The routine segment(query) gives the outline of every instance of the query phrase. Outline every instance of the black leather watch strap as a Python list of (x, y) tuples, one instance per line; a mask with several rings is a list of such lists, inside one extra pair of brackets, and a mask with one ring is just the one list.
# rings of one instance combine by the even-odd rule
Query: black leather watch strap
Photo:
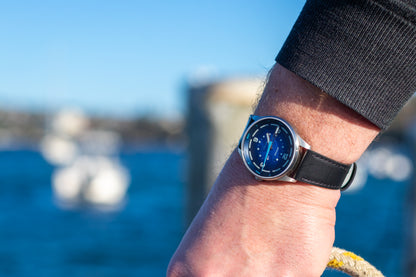
[(339, 189), (343, 190), (347, 189), (353, 180), (355, 175), (356, 167), (355, 163), (348, 165), (337, 162), (310, 150), (306, 150), (306, 152), (296, 171), (295, 175), (293, 176), (295, 180), (331, 189)]

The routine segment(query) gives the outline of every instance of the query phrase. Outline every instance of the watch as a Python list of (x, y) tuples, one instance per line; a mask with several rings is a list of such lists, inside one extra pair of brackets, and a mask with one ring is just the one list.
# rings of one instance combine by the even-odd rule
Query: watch
[(247, 169), (259, 180), (274, 180), (290, 182), (294, 182), (298, 181), (330, 189), (337, 189), (344, 190), (348, 188), (352, 182), (354, 178), (356, 170), (356, 163), (351, 164), (351, 165), (340, 163), (311, 150), (309, 144), (304, 141), (286, 121), (278, 117), (272, 116), (259, 116), (251, 115), (238, 145), (238, 151)]

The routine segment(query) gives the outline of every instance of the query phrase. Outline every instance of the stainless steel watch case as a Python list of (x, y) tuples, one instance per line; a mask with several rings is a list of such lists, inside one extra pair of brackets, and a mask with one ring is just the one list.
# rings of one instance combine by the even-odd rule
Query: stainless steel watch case
[[(251, 115), (249, 119), (243, 134), (239, 142), (238, 151), (243, 160), (244, 164), (249, 171), (254, 175), (257, 180), (266, 180), (270, 181), (273, 180), (289, 182), (298, 182), (290, 175), (294, 172), (301, 161), (302, 160), (304, 151), (310, 149), (310, 145), (303, 140), (294, 130), (289, 123), (282, 119), (277, 117), (271, 116), (259, 116)], [(244, 150), (244, 139), (252, 126), (262, 120), (266, 120), (268, 119), (273, 119), (278, 121), (285, 125), (289, 129), (292, 136), (294, 140), (294, 144), (293, 149), (294, 153), (289, 164), (285, 170), (278, 175), (270, 177), (264, 177), (259, 175), (250, 168), (247, 163), (243, 154)]]

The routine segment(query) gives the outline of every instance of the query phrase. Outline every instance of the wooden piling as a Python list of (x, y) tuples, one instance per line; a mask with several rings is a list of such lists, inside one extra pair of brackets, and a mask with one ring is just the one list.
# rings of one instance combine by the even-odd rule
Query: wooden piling
[(187, 131), (189, 140), (188, 149), (189, 156), (188, 163), (188, 176), (186, 192), (186, 213), (188, 225), (196, 214), (229, 155), (236, 146), (255, 103), (257, 98), (263, 90), (264, 78), (243, 78), (217, 82), (190, 84), (188, 91), (188, 101)]

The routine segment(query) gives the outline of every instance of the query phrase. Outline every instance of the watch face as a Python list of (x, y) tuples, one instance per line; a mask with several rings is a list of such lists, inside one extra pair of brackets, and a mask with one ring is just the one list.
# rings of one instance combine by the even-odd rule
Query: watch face
[(249, 170), (255, 175), (264, 179), (272, 179), (280, 177), (288, 171), (292, 164), (294, 157), (296, 148), (294, 134), (288, 124), (279, 118), (270, 117), (266, 117), (254, 122), (247, 130), (244, 136), (241, 147), (243, 159)]

